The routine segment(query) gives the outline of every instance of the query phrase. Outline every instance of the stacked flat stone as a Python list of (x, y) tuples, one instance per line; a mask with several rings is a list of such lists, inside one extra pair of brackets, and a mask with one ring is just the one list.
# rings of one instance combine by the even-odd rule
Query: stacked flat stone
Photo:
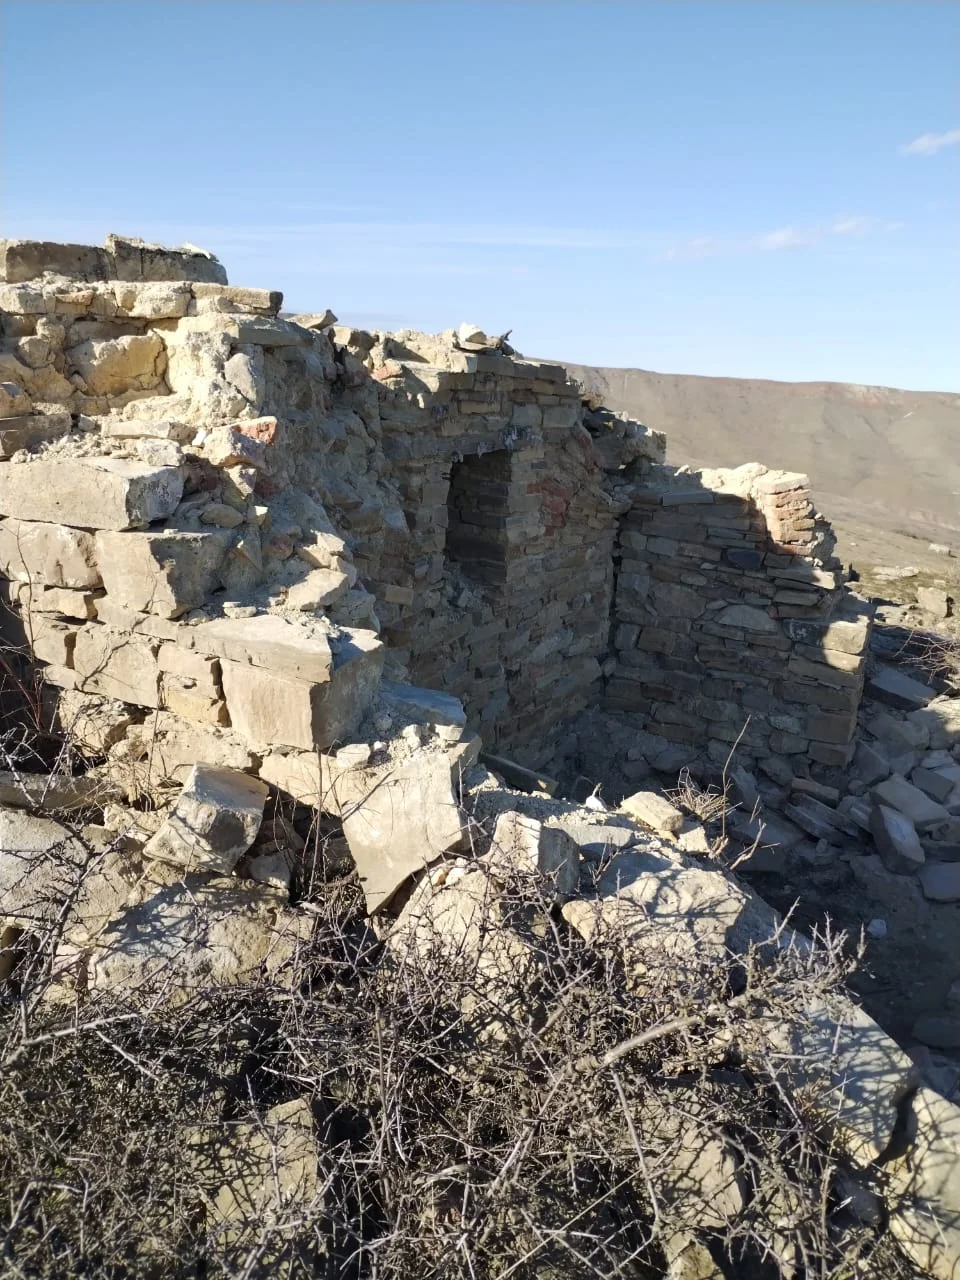
[(749, 754), (805, 755), (825, 765), (845, 766), (852, 754), (869, 640), (870, 606), (847, 590), (829, 558), (832, 538), (810, 502), (807, 477), (751, 465), (734, 471), (685, 472), (661, 467), (634, 500), (620, 527), (614, 639), (615, 661), (606, 689), (607, 708), (631, 713), (659, 736), (684, 744), (712, 743), (715, 758), (724, 758), (735, 741)]

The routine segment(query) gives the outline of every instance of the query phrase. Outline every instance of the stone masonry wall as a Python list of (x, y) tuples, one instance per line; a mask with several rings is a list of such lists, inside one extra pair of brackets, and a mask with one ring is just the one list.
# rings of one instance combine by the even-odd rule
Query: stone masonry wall
[(607, 708), (630, 713), (659, 736), (681, 743), (707, 743), (719, 763), (738, 739), (745, 754), (803, 754), (824, 765), (843, 766), (851, 759), (871, 625), (867, 605), (843, 586), (840, 573), (831, 565), (832, 535), (810, 502), (807, 477), (751, 465), (732, 470), (692, 472), (661, 467), (637, 494), (620, 527), (614, 637), (615, 665), (605, 690)]
[(827, 764), (846, 759), (859, 695), (867, 626), (830, 564), (827, 530), (813, 515), (802, 479), (754, 468), (694, 475), (663, 467), (664, 438), (642, 426), (585, 404), (562, 367), (524, 358), (481, 334), (370, 333), (338, 325), (331, 314), (282, 318), (280, 293), (229, 286), (221, 264), (196, 249), (170, 251), (112, 237), (104, 248), (7, 242), (1, 251), (8, 281), (0, 286), (0, 575), (7, 580), (7, 635), (24, 643), (76, 713), (92, 699), (111, 698), (156, 719), (151, 745), (204, 731), (235, 737), (236, 754), (326, 749), (347, 738), (374, 697), (385, 658), (391, 675), (456, 695), (487, 743), (534, 761), (546, 758), (558, 724), (598, 701), (673, 740), (732, 744), (750, 715), (743, 742), (750, 751), (807, 752)]

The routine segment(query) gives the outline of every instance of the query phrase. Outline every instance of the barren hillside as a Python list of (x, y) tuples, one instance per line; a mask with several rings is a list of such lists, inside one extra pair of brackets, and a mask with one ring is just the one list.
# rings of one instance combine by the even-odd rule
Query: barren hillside
[(855, 514), (866, 522), (915, 527), (945, 525), (960, 533), (960, 395), (838, 383), (800, 383), (664, 374), (638, 369), (593, 367), (567, 363), (570, 373), (608, 404), (667, 434), (669, 460), (704, 465), (730, 465), (737, 460), (751, 460), (808, 473), (831, 515), (839, 514), (837, 498), (848, 518)]

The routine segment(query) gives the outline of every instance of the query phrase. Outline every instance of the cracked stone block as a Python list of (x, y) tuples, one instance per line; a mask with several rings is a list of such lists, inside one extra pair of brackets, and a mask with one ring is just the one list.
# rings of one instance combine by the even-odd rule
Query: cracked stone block
[(94, 537), (87, 531), (57, 524), (8, 519), (0, 521), (0, 574), (13, 581), (42, 583), (49, 587), (80, 589), (99, 586), (102, 581), (97, 567)]
[(147, 637), (135, 636), (101, 625), (92, 623), (77, 629), (72, 662), (77, 676), (77, 687), (84, 692), (96, 694), (141, 706), (156, 708), (159, 702), (157, 653), (158, 642)]
[(97, 556), (103, 576), (103, 584), (112, 600), (121, 607), (174, 619), (190, 609), (199, 608), (220, 585), (220, 568), (232, 542), (231, 534), (224, 531), (195, 532), (165, 529), (154, 531), (104, 531), (96, 534)]
[(183, 867), (188, 871), (207, 870), (229, 874), (256, 839), (262, 819), (263, 808), (269, 793), (266, 785), (257, 779), (230, 769), (198, 763), (193, 767), (173, 808), (164, 825), (144, 846), (144, 856)]
[(150, 466), (144, 463), (111, 457), (84, 457), (72, 459), (41, 458), (5, 469), (0, 495), (0, 514), (27, 521), (39, 521), (82, 528), (125, 530), (171, 517), (182, 496), (184, 479), (179, 468)]

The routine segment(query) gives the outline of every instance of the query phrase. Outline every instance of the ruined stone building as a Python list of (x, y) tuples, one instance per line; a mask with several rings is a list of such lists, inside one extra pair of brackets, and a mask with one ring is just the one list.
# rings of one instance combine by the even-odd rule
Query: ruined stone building
[(316, 315), (281, 318), (281, 294), (228, 285), (222, 265), (199, 250), (168, 251), (113, 237), (102, 248), (9, 241), (3, 250), (0, 459), (0, 573), (46, 683), (63, 691), (59, 715), (81, 724), (104, 697), (124, 703), (127, 727), (109, 749), (133, 757), (146, 732), (175, 759), (176, 744), (216, 735), (220, 751), (280, 785), (297, 757), (347, 742), (375, 695), (382, 672), (459, 697), (487, 746), (539, 769), (556, 758), (561, 726), (589, 707), (616, 712), (662, 747), (694, 745), (722, 761), (736, 740), (745, 756), (802, 753), (826, 764), (844, 764), (851, 752), (868, 630), (863, 607), (842, 584), (828, 528), (811, 504), (805, 477), (752, 466), (698, 473), (664, 465), (664, 438), (644, 426), (586, 404), (562, 367), (519, 356), (480, 334), (367, 333)]

